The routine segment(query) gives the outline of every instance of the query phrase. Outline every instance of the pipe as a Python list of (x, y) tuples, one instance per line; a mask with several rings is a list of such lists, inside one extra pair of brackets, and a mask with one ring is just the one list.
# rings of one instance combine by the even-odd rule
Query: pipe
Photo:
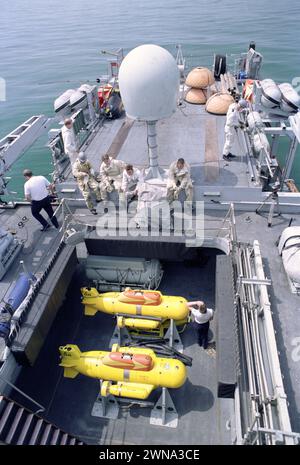
[[(278, 418), (280, 427), (283, 431), (292, 432), (291, 427), (287, 404), (286, 396), (283, 384), (279, 360), (277, 352), (277, 348), (272, 319), (270, 303), (266, 286), (262, 285), (260, 287), (260, 301), (264, 312), (263, 317), (265, 321), (264, 328), (268, 351), (268, 359), (269, 359), (274, 391), (273, 397), (275, 397), (277, 404)], [(253, 250), (254, 248), (254, 258), (256, 273), (258, 279), (265, 279), (259, 245), (259, 241), (254, 241)], [(288, 439), (285, 443), (289, 443)]]
[(154, 178), (159, 178), (160, 176), (158, 160), (158, 150), (156, 129), (156, 125), (157, 121), (147, 121), (147, 140), (149, 156), (149, 172), (151, 173), (151, 177)]

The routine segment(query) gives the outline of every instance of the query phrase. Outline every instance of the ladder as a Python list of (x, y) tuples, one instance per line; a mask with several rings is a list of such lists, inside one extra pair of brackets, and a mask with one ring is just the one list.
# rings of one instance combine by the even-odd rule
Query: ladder
[(4, 396), (0, 396), (0, 443), (15, 445), (83, 445), (83, 443), (77, 438), (63, 431), (56, 426), (12, 400)]

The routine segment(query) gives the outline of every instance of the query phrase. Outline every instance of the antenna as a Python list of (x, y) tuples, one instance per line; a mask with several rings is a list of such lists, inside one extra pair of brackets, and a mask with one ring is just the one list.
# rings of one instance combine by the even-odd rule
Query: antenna
[(157, 121), (169, 117), (176, 111), (179, 88), (179, 71), (176, 62), (171, 54), (165, 49), (156, 45), (150, 44), (146, 44), (133, 49), (123, 60), (119, 72), (119, 86), (127, 116), (138, 121), (145, 121), (147, 124), (147, 136), (149, 155), (149, 168), (146, 177), (148, 179), (162, 177), (162, 171), (159, 167), (158, 160), (158, 148), (156, 136), (156, 125)]

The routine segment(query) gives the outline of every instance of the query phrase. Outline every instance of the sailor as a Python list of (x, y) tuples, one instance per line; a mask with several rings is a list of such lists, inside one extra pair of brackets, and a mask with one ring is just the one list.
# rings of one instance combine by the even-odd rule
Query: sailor
[(237, 134), (236, 130), (240, 127), (242, 122), (239, 117), (240, 113), (246, 109), (248, 105), (247, 101), (241, 98), (238, 103), (232, 103), (229, 107), (227, 113), (225, 126), (224, 130), (225, 134), (225, 142), (223, 150), (223, 159), (229, 161), (236, 156), (231, 153), (231, 150), (234, 143), (235, 137)]
[(125, 197), (126, 201), (134, 200), (138, 195), (138, 184), (143, 181), (142, 173), (136, 168), (133, 168), (132, 164), (127, 164), (123, 173), (122, 183), (121, 187), (121, 191)]
[(73, 122), (71, 118), (68, 118), (64, 120), (64, 125), (62, 129), (62, 136), (64, 144), (64, 150), (65, 152), (69, 157), (71, 165), (73, 165), (77, 158), (78, 154), (78, 147), (73, 126)]
[(206, 307), (206, 304), (202, 301), (195, 301), (193, 302), (188, 302), (187, 304), (193, 317), (194, 321), (197, 326), (198, 337), (198, 341), (200, 348), (202, 345), (205, 350), (208, 346), (208, 334), (210, 322), (213, 318), (214, 314), (213, 310)]
[(48, 215), (54, 227), (58, 229), (59, 225), (56, 217), (54, 214), (51, 204), (51, 199), (49, 195), (49, 191), (53, 192), (54, 186), (43, 176), (34, 176), (31, 170), (25, 169), (23, 172), (23, 176), (25, 177), (26, 181), (24, 185), (24, 191), (26, 199), (31, 203), (31, 210), (33, 217), (37, 219), (41, 223), (42, 227), (41, 231), (46, 231), (50, 226), (43, 216), (39, 213), (43, 208)]
[(100, 166), (100, 184), (101, 196), (103, 200), (107, 200), (107, 194), (115, 190), (119, 192), (122, 184), (122, 180), (123, 172), (125, 167), (125, 163), (123, 161), (114, 159), (107, 154), (102, 157), (102, 162)]
[(193, 189), (192, 182), (190, 174), (190, 168), (183, 158), (179, 158), (178, 160), (173, 162), (170, 166), (169, 169), (167, 185), (167, 201), (171, 202), (178, 199), (180, 191), (184, 190), (186, 194), (186, 201), (192, 201), (193, 197)]
[(101, 194), (99, 185), (95, 178), (95, 174), (93, 169), (84, 152), (80, 152), (77, 159), (73, 165), (72, 171), (74, 176), (77, 180), (78, 186), (81, 191), (84, 198), (87, 206), (90, 211), (96, 216), (97, 213), (91, 198), (91, 191), (95, 193), (97, 202), (101, 202)]

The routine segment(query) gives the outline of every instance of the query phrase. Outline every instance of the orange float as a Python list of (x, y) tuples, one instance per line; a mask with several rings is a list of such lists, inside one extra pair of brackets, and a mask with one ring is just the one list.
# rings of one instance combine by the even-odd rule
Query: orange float
[(244, 86), (243, 93), (243, 98), (248, 101), (251, 102), (253, 102), (253, 88), (254, 80), (250, 79), (247, 79)]
[(147, 371), (151, 370), (153, 367), (153, 361), (150, 355), (144, 354), (138, 354), (115, 352), (111, 352), (102, 358), (102, 362), (104, 365), (116, 368), (120, 368), (132, 370)]

